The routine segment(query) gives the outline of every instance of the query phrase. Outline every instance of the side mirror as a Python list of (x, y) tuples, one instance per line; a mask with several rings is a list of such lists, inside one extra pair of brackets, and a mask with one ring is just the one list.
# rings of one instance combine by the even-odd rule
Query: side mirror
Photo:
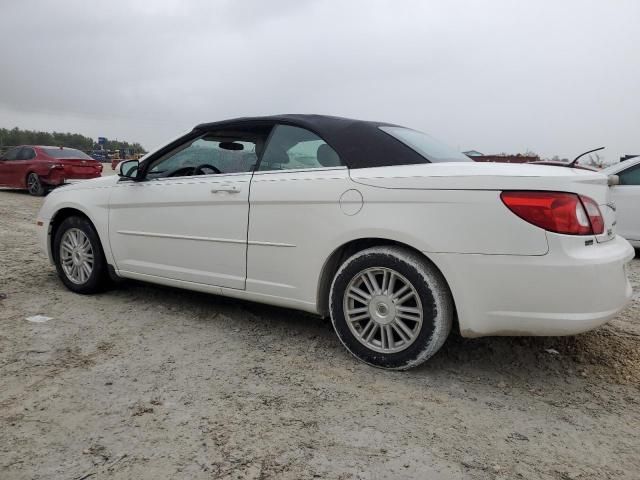
[(611, 188), (611, 186), (615, 186), (620, 184), (620, 179), (618, 175), (616, 175), (610, 174), (612, 175), (608, 175), (608, 184)]
[(122, 178), (135, 179), (137, 175), (139, 164), (138, 160), (130, 160), (126, 161), (123, 161), (118, 164), (116, 168), (117, 175)]

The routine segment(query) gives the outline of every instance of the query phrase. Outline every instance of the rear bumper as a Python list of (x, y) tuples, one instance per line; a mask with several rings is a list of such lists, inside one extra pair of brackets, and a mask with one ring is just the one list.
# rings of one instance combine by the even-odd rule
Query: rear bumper
[(42, 182), (47, 185), (52, 187), (81, 182), (86, 180), (90, 180), (96, 178), (100, 178), (101, 174), (92, 175), (65, 177), (67, 176), (46, 177), (42, 178)]
[(628, 240), (631, 245), (635, 248), (636, 248), (640, 249), (640, 240), (636, 240), (630, 239), (632, 240)]
[(539, 256), (444, 254), (428, 254), (440, 268), (450, 285), (455, 300), (462, 335), (468, 337), (496, 335), (571, 335), (590, 330), (604, 324), (624, 308), (632, 295), (632, 289), (626, 274), (626, 264), (634, 257), (634, 250), (628, 242), (619, 236), (606, 243), (585, 246), (584, 238), (548, 234), (549, 254)]
[(101, 171), (87, 172), (80, 173), (76, 172), (71, 172), (62, 168), (51, 168), (47, 175), (40, 176), (42, 183), (51, 186), (58, 186), (67, 183), (72, 183), (78, 180), (87, 180), (101, 177)]

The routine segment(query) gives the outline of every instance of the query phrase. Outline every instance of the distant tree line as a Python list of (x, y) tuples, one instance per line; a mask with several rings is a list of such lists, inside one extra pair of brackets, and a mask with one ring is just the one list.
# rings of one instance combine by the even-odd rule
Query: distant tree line
[[(3, 150), (6, 146), (29, 145), (39, 145), (62, 146), (87, 151), (95, 150), (100, 148), (93, 139), (80, 134), (73, 133), (47, 132), (28, 130), (23, 130), (16, 127), (12, 129), (0, 128), (0, 150)], [(106, 150), (116, 150), (125, 149), (137, 153), (141, 153), (146, 151), (141, 144), (115, 140), (107, 140), (106, 144), (102, 147)]]

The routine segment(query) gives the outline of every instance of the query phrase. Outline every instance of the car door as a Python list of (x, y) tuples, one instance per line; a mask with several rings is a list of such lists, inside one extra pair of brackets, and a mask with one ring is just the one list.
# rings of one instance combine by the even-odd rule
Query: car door
[(18, 177), (17, 170), (19, 169), (20, 163), (18, 156), (21, 150), (21, 147), (14, 147), (6, 152), (0, 159), (0, 185), (10, 187), (20, 188), (24, 186)]
[(156, 277), (237, 289), (245, 289), (247, 233), (250, 179), (257, 161), (256, 146), (263, 144), (268, 132), (261, 128), (254, 131), (250, 129), (210, 132), (187, 141), (171, 152), (157, 159), (149, 158), (150, 164), (141, 167), (141, 172), (148, 171), (142, 181), (119, 181), (111, 194), (109, 206), (109, 242), (118, 271), (124, 276), (152, 280)]
[(35, 159), (36, 155), (35, 150), (30, 147), (22, 147), (18, 153), (17, 158), (13, 166), (13, 174), (14, 182), (23, 187), (27, 187), (27, 177), (29, 173), (35, 170), (35, 173), (39, 174), (38, 170), (34, 164), (33, 160)]
[(616, 186), (612, 187), (612, 197), (616, 206), (617, 233), (629, 240), (640, 241), (640, 165), (639, 163), (617, 173), (621, 182)]
[(329, 253), (322, 250), (327, 246), (338, 244), (336, 239), (345, 231), (344, 224), (349, 221), (349, 214), (359, 210), (359, 206), (350, 204), (343, 209), (340, 203), (341, 198), (349, 200), (359, 195), (349, 177), (347, 168), (343, 166), (336, 152), (323, 140), (315, 134), (302, 128), (278, 124), (274, 129), (252, 180), (250, 199), (251, 206), (247, 262), (247, 290), (257, 295), (286, 298), (308, 303), (314, 302), (317, 288), (315, 273), (319, 272)]

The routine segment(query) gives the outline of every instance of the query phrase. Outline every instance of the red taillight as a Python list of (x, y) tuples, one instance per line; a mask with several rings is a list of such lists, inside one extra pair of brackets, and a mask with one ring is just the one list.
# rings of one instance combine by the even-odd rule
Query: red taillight
[(504, 204), (514, 213), (526, 221), (532, 224), (551, 232), (573, 235), (582, 235), (601, 234), (604, 230), (604, 221), (596, 202), (591, 198), (571, 193), (559, 192), (529, 191), (506, 191), (501, 193), (501, 198)]
[(580, 198), (588, 216), (593, 230), (593, 233), (597, 235), (604, 233), (604, 220), (600, 211), (597, 203), (592, 199), (588, 197), (580, 195)]

